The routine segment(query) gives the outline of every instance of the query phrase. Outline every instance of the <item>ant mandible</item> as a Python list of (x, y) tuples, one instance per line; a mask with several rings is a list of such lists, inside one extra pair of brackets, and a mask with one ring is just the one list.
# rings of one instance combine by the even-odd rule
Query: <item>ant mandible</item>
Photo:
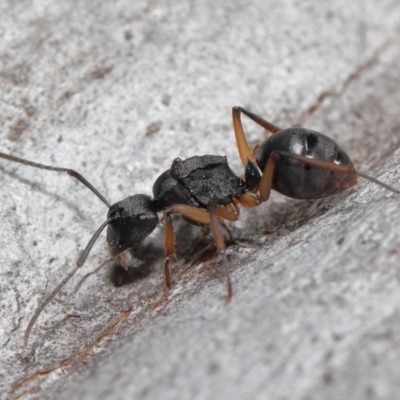
[[(29, 322), (24, 335), (24, 347), (27, 346), (31, 329), (44, 308), (85, 262), (95, 242), (103, 230), (107, 227), (107, 239), (112, 257), (120, 257), (122, 266), (128, 268), (124, 252), (133, 247), (153, 232), (159, 221), (158, 213), (164, 211), (163, 221), (165, 228), (165, 253), (164, 272), (167, 290), (172, 287), (170, 268), (171, 259), (176, 257), (174, 246), (174, 235), (171, 214), (178, 213), (188, 222), (197, 225), (210, 225), (218, 252), (227, 277), (227, 302), (232, 298), (232, 288), (224, 257), (225, 251), (224, 240), (220, 230), (219, 220), (237, 221), (239, 214), (239, 204), (250, 208), (268, 200), (272, 188), (287, 196), (298, 199), (314, 199), (336, 194), (356, 184), (358, 175), (380, 185), (399, 195), (399, 191), (365, 174), (356, 171), (348, 155), (330, 138), (318, 132), (302, 128), (281, 129), (257, 115), (239, 107), (234, 107), (232, 111), (234, 130), (240, 157), (245, 169), (244, 180), (235, 175), (229, 167), (226, 157), (210, 155), (191, 157), (185, 160), (175, 159), (169, 169), (159, 176), (153, 186), (153, 198), (142, 194), (137, 194), (111, 205), (99, 191), (79, 173), (71, 169), (61, 168), (37, 163), (0, 152), (0, 158), (41, 169), (66, 173), (75, 178), (94, 193), (109, 209), (106, 220), (98, 229), (88, 243), (78, 260), (76, 266), (44, 300), (37, 309)], [(249, 147), (244, 132), (241, 120), (241, 112), (273, 134), (252, 151)]]

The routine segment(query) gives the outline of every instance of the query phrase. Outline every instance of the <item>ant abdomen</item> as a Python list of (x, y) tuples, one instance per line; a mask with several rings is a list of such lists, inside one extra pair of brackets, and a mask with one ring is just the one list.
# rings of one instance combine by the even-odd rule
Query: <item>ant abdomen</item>
[(318, 132), (302, 128), (288, 128), (280, 131), (271, 136), (260, 145), (255, 154), (257, 165), (263, 171), (272, 153), (279, 155), (275, 165), (272, 185), (273, 189), (286, 196), (299, 199), (314, 199), (329, 196), (340, 192), (356, 184), (357, 178), (355, 174), (345, 174), (315, 167), (287, 156), (286, 154), (304, 156), (308, 158), (348, 167), (354, 169), (352, 162), (346, 152), (330, 138)]

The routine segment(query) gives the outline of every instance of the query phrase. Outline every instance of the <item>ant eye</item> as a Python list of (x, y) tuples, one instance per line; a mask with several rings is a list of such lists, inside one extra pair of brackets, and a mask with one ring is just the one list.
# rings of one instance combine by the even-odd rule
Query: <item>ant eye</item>
[(144, 220), (147, 219), (147, 215), (145, 214), (140, 214), (136, 217), (140, 220)]

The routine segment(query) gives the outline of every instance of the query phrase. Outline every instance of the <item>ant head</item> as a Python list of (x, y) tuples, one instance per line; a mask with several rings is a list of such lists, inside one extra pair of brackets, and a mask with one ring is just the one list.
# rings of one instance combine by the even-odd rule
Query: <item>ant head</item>
[(108, 218), (116, 218), (107, 225), (107, 241), (110, 246), (110, 254), (114, 257), (138, 243), (150, 234), (154, 230), (158, 223), (159, 219), (157, 214), (157, 210), (152, 199), (148, 196), (144, 195), (134, 195), (111, 206), (108, 213)]

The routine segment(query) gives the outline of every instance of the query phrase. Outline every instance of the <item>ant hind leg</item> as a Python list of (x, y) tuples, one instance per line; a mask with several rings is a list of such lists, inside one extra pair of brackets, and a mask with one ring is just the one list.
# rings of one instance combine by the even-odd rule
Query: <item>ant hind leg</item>
[(241, 107), (232, 107), (232, 113), (233, 123), (237, 145), (240, 157), (243, 165), (246, 165), (246, 160), (248, 160), (257, 166), (254, 155), (254, 151), (250, 150), (247, 140), (244, 133), (243, 126), (241, 120), (241, 113), (245, 114), (245, 115), (251, 119), (259, 125), (267, 130), (273, 134), (278, 132), (282, 129), (265, 120), (259, 116), (248, 111)]

